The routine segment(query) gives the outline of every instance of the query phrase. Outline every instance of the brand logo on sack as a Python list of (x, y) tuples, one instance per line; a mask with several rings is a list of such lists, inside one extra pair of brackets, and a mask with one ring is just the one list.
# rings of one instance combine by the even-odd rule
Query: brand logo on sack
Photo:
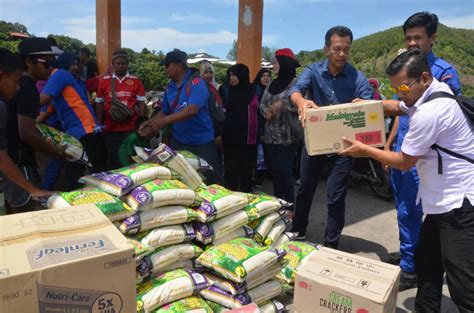
[(48, 255), (59, 254), (82, 253), (83, 253), (90, 249), (100, 249), (105, 247), (105, 241), (100, 239), (99, 240), (86, 242), (72, 245), (67, 245), (46, 249), (42, 249), (38, 251), (34, 258), (36, 261)]

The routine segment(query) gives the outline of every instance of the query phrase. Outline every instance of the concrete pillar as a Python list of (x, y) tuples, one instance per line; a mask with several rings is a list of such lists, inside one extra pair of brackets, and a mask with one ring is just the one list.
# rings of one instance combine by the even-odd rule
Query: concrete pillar
[(250, 79), (252, 82), (260, 68), (262, 52), (262, 30), (263, 8), (263, 0), (239, 0), (238, 38), (237, 43), (237, 62), (242, 63), (248, 66), (250, 71)]
[(99, 72), (100, 75), (105, 74), (111, 62), (112, 52), (121, 47), (121, 0), (96, 0), (96, 55)]

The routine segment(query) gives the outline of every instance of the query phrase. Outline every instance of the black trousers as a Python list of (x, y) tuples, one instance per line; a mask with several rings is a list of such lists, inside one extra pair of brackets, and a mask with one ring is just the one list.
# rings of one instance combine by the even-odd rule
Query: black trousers
[(244, 144), (240, 145), (224, 145), (224, 183), (226, 188), (234, 191), (251, 192), (252, 190), (252, 180), (253, 174), (256, 164), (256, 158), (257, 154), (256, 145), (251, 145)]
[(415, 265), (418, 278), (418, 289), (415, 302), (416, 312), (440, 312), (443, 280), (444, 273), (446, 273), (447, 282), (451, 298), (461, 313), (474, 312), (474, 208), (465, 197), (462, 207), (443, 214), (431, 214), (427, 215), (421, 227), (420, 238), (415, 254)]
[(119, 132), (105, 132), (104, 134), (107, 153), (107, 170), (111, 170), (123, 167), (119, 159), (119, 149), (123, 142), (133, 131), (121, 131)]

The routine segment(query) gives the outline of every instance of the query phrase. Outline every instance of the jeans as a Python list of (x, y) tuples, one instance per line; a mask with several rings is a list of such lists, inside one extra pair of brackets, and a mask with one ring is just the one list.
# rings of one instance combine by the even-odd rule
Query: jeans
[(212, 171), (207, 171), (203, 173), (206, 179), (206, 184), (218, 184), (222, 183), (222, 169), (218, 154), (216, 145), (214, 140), (208, 143), (203, 144), (199, 145), (187, 145), (180, 142), (175, 139), (171, 136), (169, 143), (170, 147), (175, 150), (186, 150), (191, 152), (207, 161), (209, 165), (211, 165), (213, 169)]
[(224, 145), (224, 186), (228, 189), (235, 191), (252, 192), (252, 180), (253, 174), (256, 164), (256, 160), (257, 154), (256, 145), (239, 144), (231, 145)]
[(421, 227), (419, 242), (415, 254), (416, 273), (418, 280), (418, 288), (415, 303), (416, 312), (440, 312), (442, 293), (443, 277), (446, 272), (447, 283), (451, 298), (461, 313), (474, 312), (474, 206), (465, 198), (461, 207), (442, 214), (428, 214)]
[[(271, 170), (274, 194), (275, 196), (293, 204), (294, 202), (294, 182), (292, 172), (292, 166), (297, 153), (298, 144), (295, 143), (290, 145), (274, 144), (266, 144), (268, 156), (271, 166)], [(293, 209), (293, 206), (289, 209)]]
[[(64, 161), (52, 158), (49, 158), (45, 171), (43, 175), (41, 184), (41, 188), (47, 190), (53, 190), (56, 184), (58, 178), (64, 166)], [(67, 176), (66, 179), (67, 181)]]
[(333, 247), (337, 247), (345, 222), (345, 198), (347, 189), (347, 185), (353, 165), (353, 157), (333, 155), (327, 155), (309, 156), (304, 146), (301, 156), (300, 179), (300, 187), (297, 194), (295, 212), (292, 231), (298, 232), (304, 234), (308, 225), (308, 220), (313, 198), (315, 192), (324, 166), (328, 165), (327, 192), (327, 221), (325, 235), (325, 243)]
[(391, 171), (391, 183), (394, 194), (395, 202), (397, 210), (397, 216), (399, 229), (400, 249), (400, 266), (403, 271), (410, 273), (415, 273), (415, 265), (414, 256), (416, 247), (418, 243), (422, 220), (423, 215), (421, 203), (416, 204), (416, 200), (418, 191), (419, 180), (416, 168), (413, 168), (408, 171), (402, 171), (392, 168)]

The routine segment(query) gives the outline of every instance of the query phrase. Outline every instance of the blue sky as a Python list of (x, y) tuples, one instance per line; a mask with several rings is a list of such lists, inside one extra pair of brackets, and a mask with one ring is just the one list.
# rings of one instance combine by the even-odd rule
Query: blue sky
[[(320, 49), (323, 45), (325, 31), (332, 26), (342, 24), (351, 28), (356, 38), (402, 24), (407, 17), (416, 12), (428, 10), (437, 14), (441, 23), (454, 27), (474, 29), (474, 0), (397, 0), (368, 0), (364, 1), (346, 0), (264, 0), (263, 44), (273, 48), (290, 47), (295, 51)], [(237, 38), (238, 0), (122, 0), (122, 46), (131, 48), (138, 52), (145, 47), (151, 50), (169, 51), (174, 48), (179, 48), (188, 52), (206, 52), (224, 59), (232, 45), (233, 40)], [(86, 43), (95, 43), (95, 0), (0, 0), (0, 20), (23, 23), (30, 32), (38, 36), (45, 36), (51, 33), (71, 36), (79, 39)]]

